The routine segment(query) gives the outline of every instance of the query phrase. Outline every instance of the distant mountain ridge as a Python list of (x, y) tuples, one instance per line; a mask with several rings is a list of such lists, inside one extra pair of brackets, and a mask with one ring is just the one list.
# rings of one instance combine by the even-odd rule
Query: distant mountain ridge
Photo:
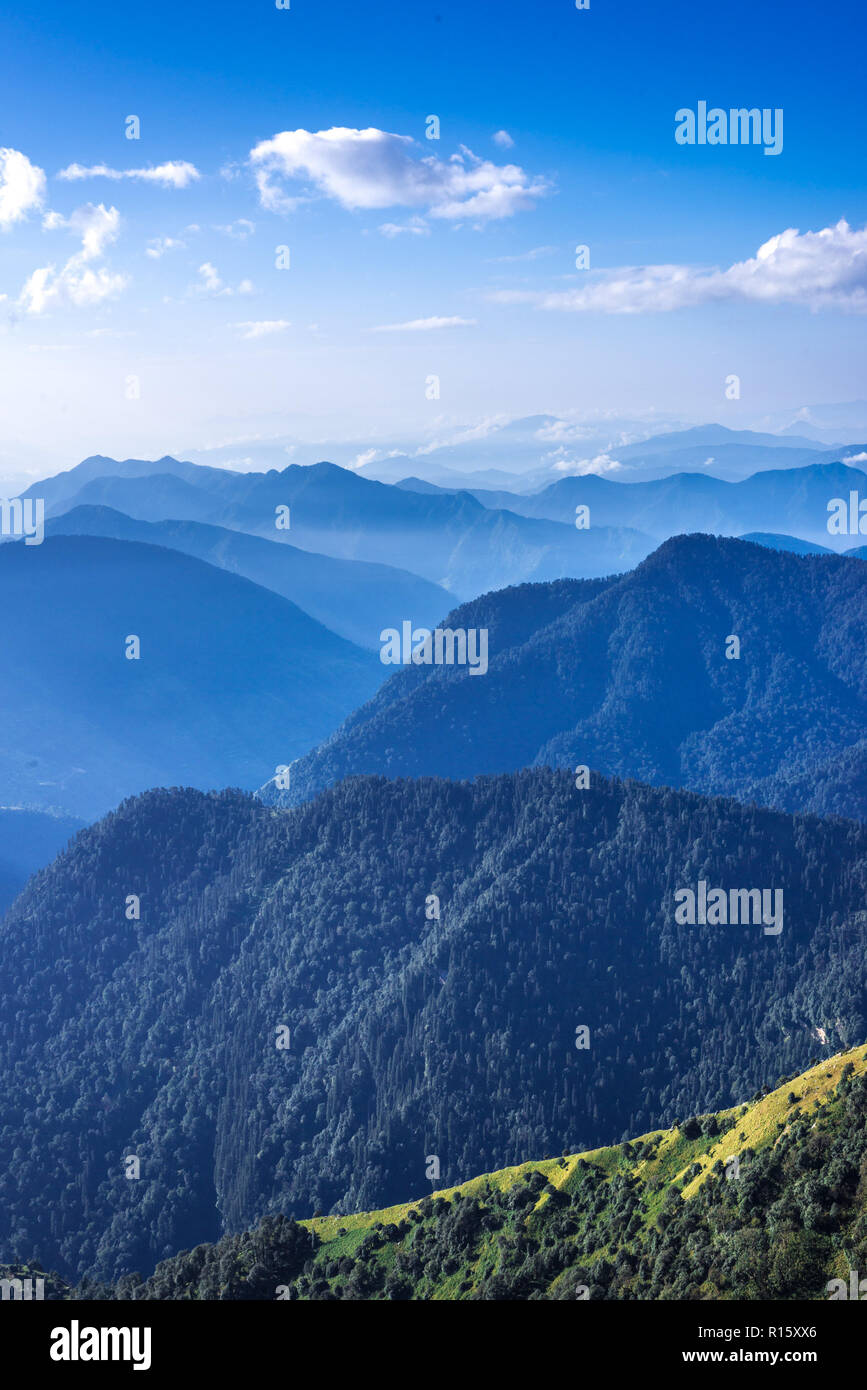
[[(89, 479), (73, 497), (66, 495), (46, 508), (53, 517), (80, 505), (107, 506), (142, 521), (193, 521), (250, 533), (342, 559), (388, 564), (411, 572), (463, 598), (529, 578), (552, 579), (572, 575), (599, 576), (628, 568), (649, 552), (652, 542), (635, 528), (595, 526), (589, 530), (576, 530), (574, 514), (566, 523), (520, 516), (512, 511), (487, 508), (467, 493), (423, 496), (366, 479), (326, 461), (309, 467), (291, 465), (280, 473), (254, 474), (221, 473), (215, 483), (210, 469), (204, 479), (191, 480), (174, 472), (124, 477), (105, 475)], [(277, 508), (289, 508), (291, 523), (288, 530), (275, 529)]]
[(830, 554), (834, 553), (830, 548), (811, 542), (802, 540), (796, 537), (773, 533), (754, 532), (741, 535), (739, 539), (768, 547), (772, 549), (789, 551), (796, 554)]
[[(739, 482), (728, 482), (706, 473), (680, 473), (647, 482), (625, 482), (589, 473), (580, 477), (568, 476), (531, 495), (511, 498), (508, 504), (523, 515), (562, 521), (574, 516), (576, 505), (589, 505), (591, 524), (635, 526), (660, 539), (693, 531), (729, 535), (753, 531), (785, 532), (839, 551), (849, 549), (858, 538), (832, 536), (828, 530), (828, 504), (835, 498), (847, 498), (852, 490), (867, 499), (867, 473), (835, 460), (792, 468), (777, 467), (753, 474)], [(472, 494), (491, 507), (502, 507), (507, 501), (505, 494), (476, 491)]]
[[(118, 464), (98, 456), (27, 491), (45, 497), (49, 516), (80, 506), (107, 506), (144, 521), (187, 520), (247, 532), (340, 558), (382, 563), (409, 570), (466, 598), (510, 583), (559, 577), (592, 577), (625, 569), (648, 553), (653, 541), (698, 529), (712, 534), (787, 533), (840, 552), (851, 547), (853, 539), (828, 533), (828, 503), (853, 491), (867, 497), (867, 473), (826, 450), (760, 445), (768, 457), (759, 472), (748, 469), (734, 482), (715, 475), (714, 464), (722, 461), (722, 450), (748, 447), (724, 442), (710, 458), (704, 445), (681, 447), (668, 474), (648, 480), (589, 471), (577, 476), (568, 472), (534, 492), (519, 475), (506, 490), (441, 484), (414, 474), (408, 459), (399, 482), (386, 484), (333, 464), (293, 465), (266, 473), (240, 473), (165, 459), (149, 465), (137, 459)], [(292, 508), (292, 529), (275, 533), (275, 508)], [(574, 535), (577, 505), (590, 507), (590, 529)], [(840, 454), (857, 459), (867, 446), (853, 444)], [(668, 441), (663, 436), (645, 443), (661, 450)], [(714, 427), (724, 440), (735, 432)]]
[(782, 466), (784, 453), (792, 464), (818, 461), (832, 456), (833, 443), (791, 429), (778, 434), (732, 428), (714, 423), (649, 434), (638, 422), (585, 425), (548, 415), (521, 418), (450, 444), (446, 442), (410, 453), (395, 452), (364, 466), (363, 475), (393, 482), (414, 474), (447, 490), (497, 488), (523, 493), (539, 490), (557, 478), (557, 470), (572, 460), (578, 465), (597, 459), (613, 461), (639, 481), (706, 464), (711, 453), (721, 475), (733, 480), (763, 468)]

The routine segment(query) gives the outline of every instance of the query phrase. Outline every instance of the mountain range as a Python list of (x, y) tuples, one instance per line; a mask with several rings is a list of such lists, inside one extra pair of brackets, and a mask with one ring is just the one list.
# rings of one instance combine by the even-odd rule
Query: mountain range
[[(633, 528), (596, 526), (579, 532), (570, 516), (567, 523), (519, 516), (513, 511), (486, 507), (467, 493), (423, 496), (359, 477), (356, 473), (324, 462), (306, 468), (293, 464), (280, 473), (242, 474), (197, 467), (164, 459), (157, 465), (165, 471), (141, 475), (139, 461), (117, 473), (92, 472), (112, 465), (104, 460), (86, 460), (82, 485), (70, 496), (68, 474), (59, 493), (37, 483), (25, 496), (45, 497), (47, 516), (57, 516), (79, 506), (108, 507), (141, 521), (187, 520), (242, 531), (341, 559), (385, 564), (409, 571), (462, 597), (532, 578), (549, 579), (573, 574), (600, 575), (630, 567), (652, 548), (652, 541)], [(278, 530), (276, 520), (289, 508), (290, 528)]]
[[(0, 544), (8, 661), (0, 678), (0, 913), (0, 1015), (0, 1262), (107, 1281), (102, 1297), (264, 1297), (282, 1267), (292, 1297), (561, 1297), (564, 1279), (586, 1282), (594, 1298), (815, 1297), (843, 1239), (858, 1248), (862, 1065), (829, 1060), (867, 1035), (866, 548), (826, 533), (827, 500), (867, 488), (867, 474), (837, 458), (812, 459), (808, 441), (737, 437), (719, 427), (641, 442), (640, 468), (703, 447), (772, 453), (785, 463), (736, 482), (688, 472), (638, 483), (568, 476), (537, 493), (452, 490), (422, 477), (391, 486), (328, 463), (248, 475), (176, 460), (91, 460), (30, 490), (49, 510), (44, 545)], [(390, 679), (377, 654), (382, 629), (439, 625), (486, 634), (486, 669), (406, 663)], [(719, 1180), (718, 1145), (736, 1133), (747, 1171), (738, 1199)], [(408, 1208), (426, 1181), (445, 1185), (439, 1195)], [(797, 1091), (761, 1097), (782, 1073)], [(796, 1077), (818, 1054), (829, 1073)], [(573, 524), (579, 506), (590, 507), (589, 531)]]
[(795, 429), (778, 433), (733, 429), (713, 423), (652, 433), (641, 421), (613, 420), (608, 424), (583, 424), (548, 415), (537, 415), (492, 426), (487, 432), (469, 431), (466, 438), (436, 443), (408, 453), (397, 449), (380, 452), (360, 469), (364, 476), (394, 482), (410, 474), (447, 489), (502, 488), (520, 493), (542, 489), (564, 471), (584, 472), (596, 463), (639, 481), (708, 465), (731, 482), (758, 470), (834, 458), (843, 438), (862, 436), (863, 413), (854, 416), (848, 428), (823, 441)]
[(508, 505), (524, 516), (564, 521), (574, 517), (577, 505), (589, 506), (591, 526), (632, 526), (661, 540), (691, 530), (732, 536), (771, 528), (841, 551), (857, 543), (851, 536), (835, 536), (828, 533), (829, 503), (836, 498), (847, 499), (852, 491), (867, 499), (867, 475), (860, 469), (835, 460), (789, 468), (777, 466), (732, 483), (707, 473), (681, 472), (647, 482), (621, 482), (593, 473), (580, 477), (565, 477), (534, 494), (517, 496), (500, 492), (474, 491), (473, 496), (493, 508)]
[[(319, 556), (315, 584), (305, 579), (297, 553), (284, 573), (273, 555), (241, 549), (240, 542), (211, 534), (184, 532), (181, 548), (279, 586), (278, 591), (304, 605), (314, 587), (345, 583), (346, 574), (328, 576), (323, 556), (404, 571), (391, 580), (395, 598), (414, 598), (407, 571), (464, 600), (510, 584), (574, 577), (603, 577), (635, 566), (664, 538), (694, 531), (726, 535), (780, 533), (836, 552), (851, 550), (860, 538), (829, 533), (829, 506), (835, 498), (867, 497), (867, 473), (824, 452), (800, 451), (785, 444), (722, 444), (718, 449), (764, 449), (763, 469), (732, 482), (696, 467), (707, 444), (678, 449), (678, 471), (647, 481), (632, 481), (595, 472), (560, 478), (537, 491), (481, 488), (453, 490), (410, 476), (391, 486), (325, 462), (264, 473), (239, 473), (164, 458), (150, 464), (140, 460), (116, 461), (97, 456), (28, 490), (27, 497), (44, 497), (49, 518), (86, 507), (79, 524), (111, 529), (105, 508), (151, 524), (181, 521), (259, 537)], [(378, 595), (389, 576), (357, 571), (359, 591)], [(667, 438), (644, 442), (654, 458), (666, 457)], [(362, 633), (352, 619), (339, 631), (357, 642)], [(316, 615), (329, 625), (335, 606), (327, 599)], [(860, 460), (867, 450), (852, 444), (843, 455)], [(721, 427), (700, 432), (713, 437)]]

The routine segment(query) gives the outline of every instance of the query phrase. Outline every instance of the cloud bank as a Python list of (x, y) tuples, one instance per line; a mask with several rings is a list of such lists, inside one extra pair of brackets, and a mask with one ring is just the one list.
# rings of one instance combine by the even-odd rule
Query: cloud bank
[(790, 228), (767, 240), (750, 259), (735, 263), (725, 270), (673, 264), (629, 267), (593, 274), (585, 286), (558, 292), (510, 291), (493, 292), (489, 298), (501, 303), (528, 302), (545, 309), (616, 314), (667, 312), (719, 302), (734, 301), (771, 305), (798, 304), (814, 310), (836, 308), (859, 313), (867, 312), (867, 227), (855, 231), (842, 218), (836, 225), (803, 234), (797, 229)]

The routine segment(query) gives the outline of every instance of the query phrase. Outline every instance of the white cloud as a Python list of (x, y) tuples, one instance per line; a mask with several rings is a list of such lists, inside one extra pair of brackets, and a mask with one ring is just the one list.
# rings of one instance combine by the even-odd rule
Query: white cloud
[(19, 302), (28, 313), (41, 314), (46, 308), (59, 306), (89, 307), (116, 296), (125, 287), (127, 280), (123, 275), (110, 272), (107, 268), (80, 268), (73, 258), (58, 272), (51, 266), (38, 269), (31, 274), (22, 291)]
[(216, 268), (212, 263), (206, 262), (199, 267), (199, 274), (201, 278), (201, 283), (200, 288), (207, 292), (214, 293), (218, 293), (222, 291), (224, 287)]
[(82, 261), (90, 261), (101, 256), (106, 246), (115, 241), (119, 233), (120, 223), (120, 215), (118, 209), (114, 207), (107, 208), (102, 204), (97, 205), (89, 204), (75, 210), (68, 219), (55, 220), (53, 226), (63, 226), (80, 236), (82, 241), (82, 250), (78, 255)]
[(0, 229), (5, 229), (26, 218), (30, 212), (41, 207), (44, 201), (46, 185), (46, 178), (43, 170), (34, 164), (22, 153), (12, 148), (0, 148)]
[(236, 240), (245, 240), (255, 232), (255, 224), (247, 218), (240, 218), (229, 224), (215, 226), (215, 230)]
[(595, 275), (581, 288), (555, 292), (499, 291), (489, 297), (499, 302), (530, 302), (547, 309), (622, 314), (669, 311), (723, 301), (736, 301), (769, 304), (798, 304), (812, 309), (837, 308), (859, 313), (867, 312), (867, 227), (853, 231), (844, 219), (834, 226), (802, 234), (792, 227), (766, 241), (753, 257), (722, 270), (679, 265), (631, 266)]
[(559, 450), (546, 457), (557, 459), (552, 466), (555, 471), (567, 476), (585, 476), (593, 474), (602, 476), (623, 471), (623, 465), (606, 453), (599, 454), (592, 458), (576, 459), (567, 456), (565, 450)]
[[(598, 439), (602, 432), (610, 438), (606, 448), (621, 447), (647, 439), (650, 434), (659, 432), (659, 428), (644, 428), (637, 432), (622, 427), (622, 422), (613, 410), (596, 408), (587, 410), (569, 410), (565, 417), (559, 417), (548, 421), (533, 433), (540, 442), (581, 444), (590, 439)], [(664, 425), (671, 429), (683, 428), (682, 422), (666, 417), (659, 421), (660, 428)], [(654, 413), (651, 407), (650, 416)]]
[(241, 295), (253, 293), (254, 289), (253, 283), (248, 279), (242, 280), (236, 288), (227, 285), (222, 279), (215, 265), (210, 262), (205, 262), (198, 268), (199, 280), (188, 287), (188, 295), (204, 295), (214, 297), (228, 297), (237, 294)]
[(184, 241), (167, 237), (157, 237), (149, 241), (145, 253), (149, 257), (153, 259), (160, 259), (167, 251), (175, 249), (183, 249), (187, 246)]
[(67, 219), (56, 213), (48, 213), (43, 224), (47, 230), (67, 229), (81, 237), (81, 250), (68, 259), (58, 272), (54, 264), (34, 270), (21, 291), (19, 303), (28, 313), (39, 314), (52, 307), (90, 307), (119, 294), (128, 282), (124, 275), (112, 272), (106, 266), (92, 267), (89, 263), (100, 258), (108, 245), (115, 241), (119, 233), (120, 215), (116, 208), (89, 204), (77, 209)]
[(354, 460), (349, 461), (345, 466), (352, 471), (358, 471), (366, 467), (370, 464), (400, 456), (404, 453), (404, 449), (384, 449), (372, 447), (357, 454)]
[(378, 326), (370, 331), (377, 332), (408, 331), (425, 331), (462, 326), (474, 326), (478, 321), (474, 319), (467, 319), (456, 316), (448, 317), (434, 316), (428, 318)]
[(418, 235), (430, 235), (430, 230), (422, 216), (415, 215), (406, 222), (401, 224), (389, 222), (380, 225), (378, 229), (382, 235), (389, 239), (393, 239), (403, 234)]
[(867, 462), (867, 452), (861, 452), (848, 456), (843, 459), (843, 463), (848, 465)]
[(242, 337), (247, 340), (260, 338), (282, 332), (291, 326), (290, 321), (280, 320), (273, 320), (269, 321), (252, 321), (236, 323), (234, 327), (242, 330)]
[(416, 157), (414, 139), (373, 128), (362, 130), (338, 127), (318, 132), (284, 131), (256, 145), (249, 154), (264, 208), (288, 213), (310, 198), (310, 193), (287, 193), (282, 180), (300, 180), (351, 211), (398, 207), (424, 207), (429, 217), (452, 220), (466, 217), (485, 220), (507, 217), (532, 205), (532, 199), (545, 195), (549, 186), (542, 178), (531, 178), (517, 165), (498, 166), (476, 156), (464, 146), (446, 162), (432, 155)]
[(494, 143), (503, 148), (513, 148), (515, 143), (508, 131), (502, 129), (495, 132), (492, 137)]
[(85, 166), (75, 163), (60, 171), (56, 177), (69, 181), (74, 181), (97, 177), (102, 177), (114, 180), (128, 179), (156, 183), (168, 188), (182, 189), (202, 177), (194, 165), (186, 161), (169, 161), (160, 165), (137, 169), (117, 170), (105, 165)]
[(380, 455), (380, 451), (375, 448), (371, 448), (358, 454), (349, 466), (353, 471), (359, 470), (372, 462), (376, 461)]
[(460, 427), (445, 435), (435, 437), (412, 451), (412, 457), (422, 457), (437, 452), (438, 450), (489, 437), (508, 425), (514, 417), (507, 415), (499, 415), (485, 418), (471, 426)]

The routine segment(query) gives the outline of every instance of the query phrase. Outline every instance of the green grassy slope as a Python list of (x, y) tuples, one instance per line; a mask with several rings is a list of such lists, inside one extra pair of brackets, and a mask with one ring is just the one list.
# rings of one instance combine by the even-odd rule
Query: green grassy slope
[[(848, 1277), (853, 1244), (867, 1232), (867, 1128), (867, 1056), (861, 1048), (835, 1055), (751, 1103), (640, 1136), (630, 1143), (499, 1170), (416, 1202), (362, 1214), (301, 1222), (323, 1242), (296, 1288), (300, 1297), (352, 1296), (360, 1263), (367, 1268), (367, 1296), (440, 1299), (522, 1297), (673, 1297), (677, 1277), (687, 1281), (679, 1296), (698, 1298), (827, 1296), (827, 1280)], [(675, 1212), (675, 1226), (712, 1252), (708, 1279), (696, 1284), (689, 1265), (701, 1266), (701, 1259), (671, 1261), (670, 1277), (652, 1292), (640, 1269), (663, 1240)], [(462, 1246), (454, 1237), (456, 1203), (482, 1210), (482, 1222), (463, 1221), (479, 1238)], [(855, 1165), (834, 1152), (848, 1138), (860, 1151), (856, 1181)], [(820, 1192), (799, 1190), (799, 1174), (815, 1173)], [(825, 1197), (825, 1210), (799, 1212), (814, 1196)], [(769, 1219), (780, 1248), (749, 1237), (768, 1233)], [(416, 1247), (433, 1247), (433, 1259), (412, 1260)], [(817, 1167), (806, 1161), (824, 1140)]]

